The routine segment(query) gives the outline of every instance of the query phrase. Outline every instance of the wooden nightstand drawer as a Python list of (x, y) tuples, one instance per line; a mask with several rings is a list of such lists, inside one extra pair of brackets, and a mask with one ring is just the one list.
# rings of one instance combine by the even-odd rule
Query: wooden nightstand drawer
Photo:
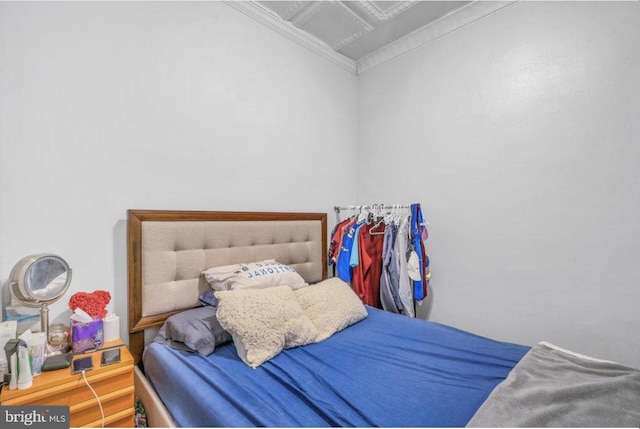
[[(134, 400), (134, 389), (132, 385), (128, 387), (103, 395), (99, 395), (105, 417), (117, 414), (124, 411), (133, 412), (131, 403), (132, 404)], [(91, 399), (74, 405), (70, 407), (70, 412), (71, 416), (70, 423), (71, 427), (80, 427), (91, 424), (93, 422), (101, 419), (101, 414), (96, 399), (92, 395)]]
[[(71, 406), (91, 399), (96, 400), (80, 374), (80, 378), (66, 383), (62, 383), (48, 388), (31, 391), (33, 389), (25, 389), (23, 394), (14, 399), (9, 399), (3, 392), (3, 405), (20, 405), (24, 404), (37, 405), (67, 405)], [(131, 369), (124, 367), (115, 369), (106, 373), (102, 373), (98, 375), (92, 375), (90, 371), (86, 372), (87, 380), (99, 396), (109, 393), (115, 390), (129, 386), (133, 386), (133, 373)]]
[[(104, 427), (121, 427), (132, 428), (135, 426), (134, 421), (134, 407), (129, 410), (121, 411), (121, 412), (105, 417)], [(100, 428), (102, 423), (101, 419), (98, 419), (89, 424), (82, 427)]]
[[(2, 396), (2, 405), (8, 406), (31, 405), (70, 405), (70, 427), (100, 427), (102, 423), (100, 409), (94, 395), (84, 381), (82, 374), (71, 374), (70, 368), (55, 371), (47, 372), (35, 377), (31, 388), (20, 390), (11, 390), (3, 389)], [(101, 368), (100, 363), (101, 351), (91, 353), (94, 369), (85, 372), (87, 380), (100, 399), (103, 408), (105, 419), (105, 427), (134, 427), (134, 390), (133, 359), (124, 345), (121, 349), (121, 362)], [(119, 344), (119, 341), (105, 344), (105, 347)]]

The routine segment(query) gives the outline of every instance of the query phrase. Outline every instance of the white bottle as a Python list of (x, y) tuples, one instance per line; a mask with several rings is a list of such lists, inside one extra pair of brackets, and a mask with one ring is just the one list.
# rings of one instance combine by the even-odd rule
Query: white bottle
[(33, 377), (32, 374), (29, 359), (29, 352), (26, 341), (20, 340), (18, 347), (18, 376), (17, 385), (19, 390), (28, 388), (32, 386)]
[(16, 353), (12, 353), (9, 358), (10, 364), (10, 374), (11, 372), (10, 378), (9, 389), (14, 391), (17, 387), (17, 376), (18, 372), (17, 365), (17, 357)]

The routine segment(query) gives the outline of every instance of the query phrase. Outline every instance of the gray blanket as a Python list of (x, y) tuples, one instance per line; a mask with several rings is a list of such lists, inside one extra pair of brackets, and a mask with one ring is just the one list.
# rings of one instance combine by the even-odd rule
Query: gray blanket
[(532, 348), (513, 369), (505, 380), (497, 386), (466, 426), (471, 427), (640, 427), (640, 371), (613, 362), (598, 360), (564, 350), (547, 343), (540, 343)]

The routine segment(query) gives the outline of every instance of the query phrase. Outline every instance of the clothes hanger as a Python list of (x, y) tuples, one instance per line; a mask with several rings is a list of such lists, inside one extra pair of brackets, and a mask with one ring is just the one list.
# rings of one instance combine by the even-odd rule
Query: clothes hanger
[(382, 215), (382, 211), (381, 207), (384, 205), (374, 205), (373, 211), (374, 213), (377, 209), (378, 211), (378, 216), (374, 216), (374, 220), (378, 221), (375, 225), (370, 228), (369, 233), (371, 235), (381, 235), (385, 234), (386, 230), (386, 224), (384, 225), (385, 227), (382, 231), (372, 231), (382, 225), (384, 221), (384, 217)]
[(365, 221), (368, 220), (368, 212), (363, 209), (367, 206), (359, 206), (360, 208), (360, 212), (358, 216), (358, 221), (356, 222), (360, 223)]
[(390, 221), (399, 226), (400, 219), (399, 210), (400, 205), (398, 204), (394, 204), (392, 208), (391, 215), (391, 219)]
[(393, 212), (393, 206), (384, 216), (383, 222), (384, 220), (385, 224), (388, 224), (392, 222), (394, 217)]
[(353, 205), (349, 205), (351, 206), (348, 206), (349, 213), (349, 217), (350, 219), (354, 219), (356, 215), (356, 207)]

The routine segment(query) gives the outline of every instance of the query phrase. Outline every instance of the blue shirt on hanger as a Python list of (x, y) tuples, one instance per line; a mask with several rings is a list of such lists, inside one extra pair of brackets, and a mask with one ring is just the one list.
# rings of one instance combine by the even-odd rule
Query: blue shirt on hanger
[(351, 283), (352, 273), (352, 268), (350, 264), (352, 248), (357, 229), (363, 224), (361, 223), (353, 223), (349, 229), (348, 233), (343, 238), (336, 266), (336, 270), (339, 278), (348, 283)]

